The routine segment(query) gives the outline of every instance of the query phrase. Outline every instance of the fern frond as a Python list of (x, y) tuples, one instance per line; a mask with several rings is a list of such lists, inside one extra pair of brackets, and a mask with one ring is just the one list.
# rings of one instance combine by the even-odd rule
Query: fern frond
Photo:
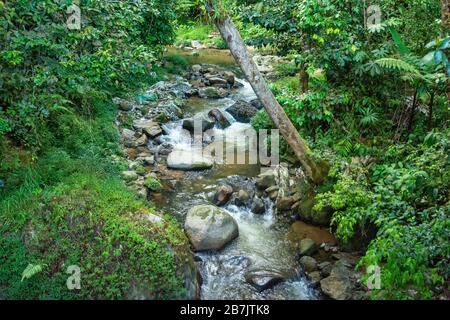
[(382, 58), (375, 61), (378, 64), (382, 67), (386, 69), (399, 71), (407, 73), (414, 76), (416, 78), (423, 78), (423, 76), (420, 71), (417, 67), (407, 62), (400, 59), (392, 58)]
[(24, 279), (28, 279), (37, 274), (41, 272), (42, 272), (43, 269), (45, 265), (38, 264), (36, 265), (30, 263), (25, 269), (22, 273), (22, 278), (21, 280), (23, 283)]

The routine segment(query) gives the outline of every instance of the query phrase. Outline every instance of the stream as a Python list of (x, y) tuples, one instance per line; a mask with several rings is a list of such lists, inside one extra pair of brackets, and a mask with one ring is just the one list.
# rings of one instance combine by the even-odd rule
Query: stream
[[(198, 264), (202, 279), (200, 298), (205, 300), (216, 299), (263, 299), (317, 299), (315, 292), (302, 274), (294, 249), (286, 239), (287, 227), (277, 221), (273, 201), (264, 198), (265, 209), (263, 214), (255, 215), (246, 204), (238, 206), (233, 200), (222, 208), (235, 218), (239, 228), (239, 236), (219, 252), (198, 252), (195, 257)], [(165, 211), (174, 215), (182, 222), (188, 210), (195, 205), (204, 204), (211, 204), (210, 200), (218, 186), (225, 184), (231, 185), (235, 191), (241, 189), (256, 190), (254, 179), (261, 171), (260, 165), (238, 165), (216, 164), (212, 169), (186, 172), (173, 188), (165, 193), (162, 205)], [(231, 125), (225, 129), (214, 128), (216, 139), (223, 135), (239, 137), (243, 131), (252, 125), (236, 121), (225, 109), (239, 100), (250, 101), (257, 98), (249, 83), (243, 79), (237, 79), (243, 86), (234, 90), (230, 96), (220, 99), (205, 99), (194, 97), (188, 99), (188, 112), (183, 117), (190, 117), (200, 114), (206, 114), (211, 110), (217, 108), (224, 112)], [(183, 134), (182, 121), (167, 122), (162, 140), (173, 146), (174, 150), (187, 150), (191, 143), (190, 135)], [(267, 270), (283, 275), (284, 281), (260, 292), (246, 281), (246, 274), (256, 270)], [(224, 52), (222, 56), (205, 54), (191, 59), (190, 64), (213, 63), (226, 67), (239, 75), (233, 60)]]

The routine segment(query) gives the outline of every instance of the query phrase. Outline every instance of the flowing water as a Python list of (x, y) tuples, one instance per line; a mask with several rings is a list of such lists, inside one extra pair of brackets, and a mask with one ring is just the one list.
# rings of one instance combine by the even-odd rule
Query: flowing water
[[(286, 238), (286, 227), (278, 223), (273, 209), (274, 205), (269, 199), (264, 199), (266, 208), (264, 215), (254, 215), (248, 207), (229, 204), (223, 208), (236, 219), (239, 229), (239, 236), (219, 252), (205, 252), (197, 253), (197, 258), (202, 278), (201, 299), (316, 299), (313, 289), (308, 286), (308, 282), (301, 274), (294, 250)], [(187, 172), (178, 182), (173, 191), (168, 191), (165, 195), (167, 200), (165, 210), (174, 214), (182, 221), (189, 208), (199, 204), (208, 204), (211, 197), (218, 186), (224, 183), (255, 190), (253, 178), (260, 173), (260, 167), (256, 165), (237, 165), (217, 164), (213, 169), (194, 172)], [(188, 101), (190, 107), (188, 116), (205, 113), (212, 109), (217, 108), (224, 110), (240, 98), (249, 101), (256, 97), (251, 87), (247, 81), (240, 79), (243, 86), (227, 98), (215, 100), (192, 98)], [(271, 270), (283, 275), (286, 280), (266, 290), (259, 292), (245, 281), (245, 273), (251, 270)], [(173, 145), (175, 149), (181, 149), (188, 150), (191, 146), (191, 136), (183, 134), (182, 121), (167, 124), (166, 129), (167, 134), (162, 138), (167, 142)], [(224, 130), (215, 128), (215, 136), (238, 137), (251, 125), (237, 122), (228, 114), (227, 116), (232, 124)], [(234, 70), (235, 66), (227, 59), (222, 65), (228, 65), (230, 69)], [(195, 63), (204, 62), (196, 60)]]

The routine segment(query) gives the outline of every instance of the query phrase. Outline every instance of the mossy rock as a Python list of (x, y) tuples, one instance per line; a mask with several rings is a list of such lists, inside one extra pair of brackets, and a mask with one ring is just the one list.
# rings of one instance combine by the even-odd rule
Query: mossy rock
[(316, 193), (311, 190), (305, 194), (300, 201), (298, 209), (298, 213), (300, 218), (305, 221), (310, 222), (317, 225), (329, 226), (331, 221), (332, 215), (332, 209), (327, 206), (320, 210), (316, 210), (314, 207), (316, 203), (315, 199)]

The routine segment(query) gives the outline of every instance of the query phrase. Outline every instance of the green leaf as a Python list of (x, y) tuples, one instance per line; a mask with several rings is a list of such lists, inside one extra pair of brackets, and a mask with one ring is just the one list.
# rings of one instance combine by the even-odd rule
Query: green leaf
[(445, 39), (440, 43), (440, 44), (438, 48), (438, 49), (443, 50), (444, 50), (450, 47), (450, 37)]
[(22, 277), (21, 280), (23, 283), (24, 279), (28, 279), (37, 274), (41, 272), (42, 272), (43, 269), (45, 265), (38, 264), (36, 265), (30, 263), (25, 269), (22, 273)]
[(435, 53), (433, 50), (432, 52), (430, 52), (422, 58), (423, 63), (425, 64), (429, 64), (433, 61)]
[(391, 27), (389, 30), (395, 43), (400, 54), (405, 55), (410, 53), (410, 51), (403, 41), (400, 35), (395, 29)]
[(443, 60), (443, 52), (439, 50), (435, 52), (434, 57), (436, 64), (440, 64)]

